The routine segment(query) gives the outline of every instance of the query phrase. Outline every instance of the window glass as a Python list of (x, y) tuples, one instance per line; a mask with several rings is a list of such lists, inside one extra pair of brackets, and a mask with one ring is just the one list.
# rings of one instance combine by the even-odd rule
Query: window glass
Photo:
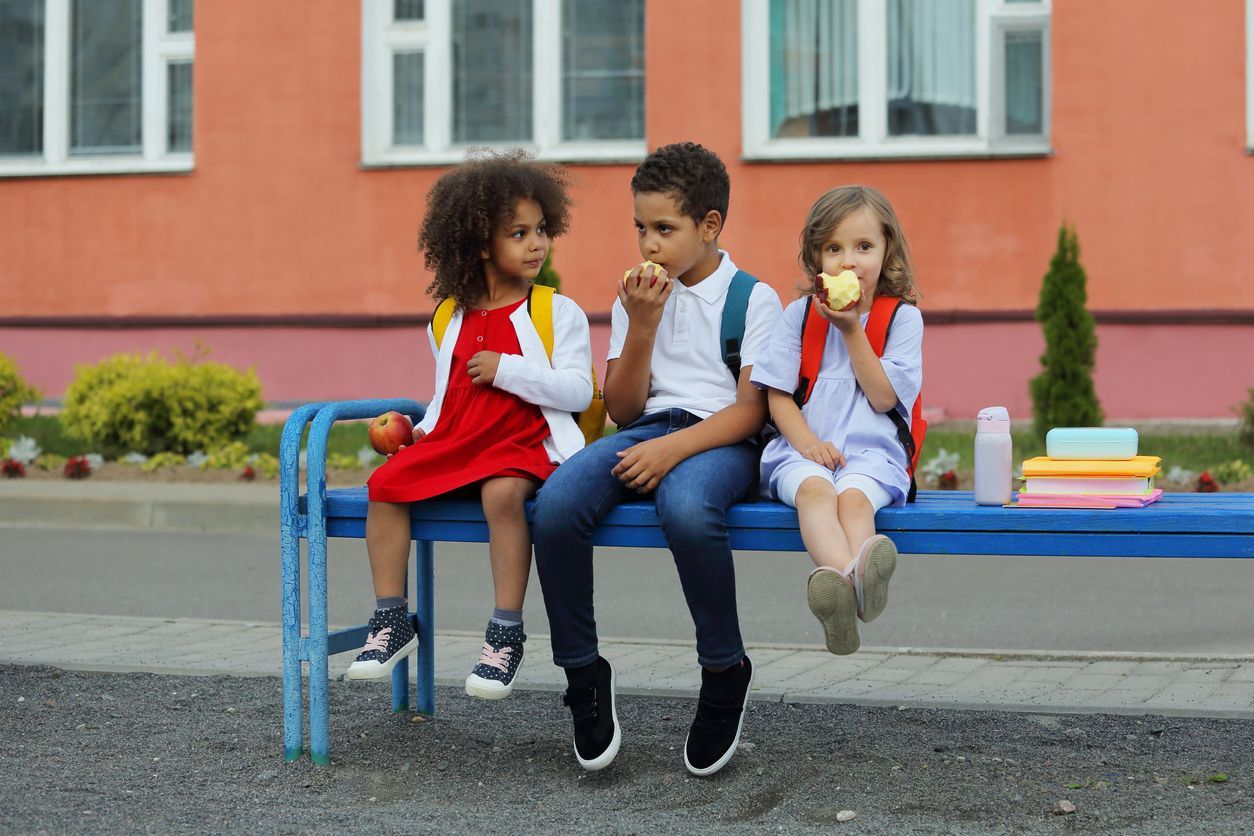
[(858, 65), (857, 0), (770, 0), (770, 117), (772, 137), (853, 136), (858, 135)]
[(424, 145), (424, 53), (419, 52), (398, 52), (393, 55), (393, 145)]
[(597, 140), (638, 139), (644, 137), (644, 52), (643, 35), (644, 15), (643, 0), (566, 0), (563, 6), (562, 85), (563, 140)]
[(167, 31), (172, 32), (193, 32), (194, 0), (168, 0), (168, 8)]
[(887, 0), (887, 119), (889, 135), (970, 135), (976, 133), (976, 0)]
[(421, 21), (425, 18), (424, 0), (394, 0), (393, 16), (395, 21)]
[(70, 146), (72, 153), (133, 153), (141, 150), (142, 0), (74, 0), (71, 16)]
[(453, 5), (452, 24), (452, 135), (454, 143), (525, 142), (532, 140), (532, 16), (529, 4), (488, 0), (461, 0)]
[(1006, 133), (1011, 135), (1018, 134), (1039, 134), (1043, 133), (1042, 94), (1042, 32), (1037, 31), (1011, 31), (1006, 34), (1005, 47), (1005, 91)]
[(0, 155), (42, 154), (44, 75), (44, 0), (0, 0)]
[(193, 66), (191, 62), (171, 62), (168, 66), (168, 145), (170, 151), (185, 152), (192, 150), (192, 126), (193, 112), (192, 89)]

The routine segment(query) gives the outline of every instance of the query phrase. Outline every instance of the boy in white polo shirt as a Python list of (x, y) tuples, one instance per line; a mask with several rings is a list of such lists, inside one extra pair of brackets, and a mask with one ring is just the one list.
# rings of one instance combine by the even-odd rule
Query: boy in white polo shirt
[[(601, 519), (618, 503), (653, 496), (695, 626), (702, 683), (697, 712), (685, 745), (685, 766), (695, 775), (710, 775), (725, 766), (736, 750), (753, 672), (739, 632), (733, 563), (725, 523), (727, 508), (754, 495), (760, 451), (755, 439), (767, 420), (766, 397), (748, 381), (755, 355), (765, 343), (782, 310), (775, 290), (739, 271), (717, 244), (727, 213), (730, 186), (725, 167), (715, 154), (692, 142), (661, 147), (642, 162), (631, 182), (640, 253), (647, 261), (618, 281), (604, 394), (609, 415), (620, 430), (568, 458), (539, 490), (534, 519), (535, 558), (550, 623), (554, 662), (565, 669), (569, 686), (563, 700), (573, 713), (575, 756), (586, 770), (604, 769), (615, 757), (621, 740), (615, 705), (615, 675), (610, 663), (599, 656), (593, 602), (592, 534)], [(744, 331), (738, 356), (724, 357), (724, 306), (742, 306)]]

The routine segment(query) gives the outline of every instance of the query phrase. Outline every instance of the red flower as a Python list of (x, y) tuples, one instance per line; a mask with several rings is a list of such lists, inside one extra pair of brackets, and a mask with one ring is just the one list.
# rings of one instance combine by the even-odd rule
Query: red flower
[(1218, 485), (1208, 471), (1204, 471), (1198, 478), (1196, 488), (1196, 492), (1216, 492), (1219, 490)]
[(64, 473), (65, 477), (73, 479), (81, 479), (89, 476), (92, 472), (91, 464), (85, 456), (72, 456), (66, 462), (64, 468)]
[(250, 465), (246, 465), (240, 476), (241, 480), (251, 481), (255, 479), (255, 469)]
[(941, 474), (937, 479), (938, 488), (944, 490), (957, 490), (957, 478), (954, 470), (948, 470)]
[(21, 462), (13, 459), (5, 459), (0, 467), (5, 477), (12, 478), (24, 477), (26, 473), (25, 465)]

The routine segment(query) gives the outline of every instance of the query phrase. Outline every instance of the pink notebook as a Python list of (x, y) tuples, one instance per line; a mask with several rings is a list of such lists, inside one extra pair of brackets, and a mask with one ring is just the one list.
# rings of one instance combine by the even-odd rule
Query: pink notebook
[(1046, 494), (1018, 493), (1015, 505), (1025, 507), (1111, 508), (1133, 508), (1144, 507), (1158, 500), (1162, 495), (1162, 489), (1155, 489), (1148, 494), (1138, 495)]

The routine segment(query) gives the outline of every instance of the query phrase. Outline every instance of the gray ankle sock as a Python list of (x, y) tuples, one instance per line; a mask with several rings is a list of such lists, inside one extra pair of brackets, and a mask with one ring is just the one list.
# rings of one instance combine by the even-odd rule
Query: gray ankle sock
[(522, 625), (522, 610), (510, 610), (497, 607), (494, 610), (491, 620), (501, 625), (506, 627)]
[(402, 596), (392, 596), (388, 597), (378, 597), (376, 600), (376, 609), (389, 609), (402, 606), (407, 605), (407, 599)]

